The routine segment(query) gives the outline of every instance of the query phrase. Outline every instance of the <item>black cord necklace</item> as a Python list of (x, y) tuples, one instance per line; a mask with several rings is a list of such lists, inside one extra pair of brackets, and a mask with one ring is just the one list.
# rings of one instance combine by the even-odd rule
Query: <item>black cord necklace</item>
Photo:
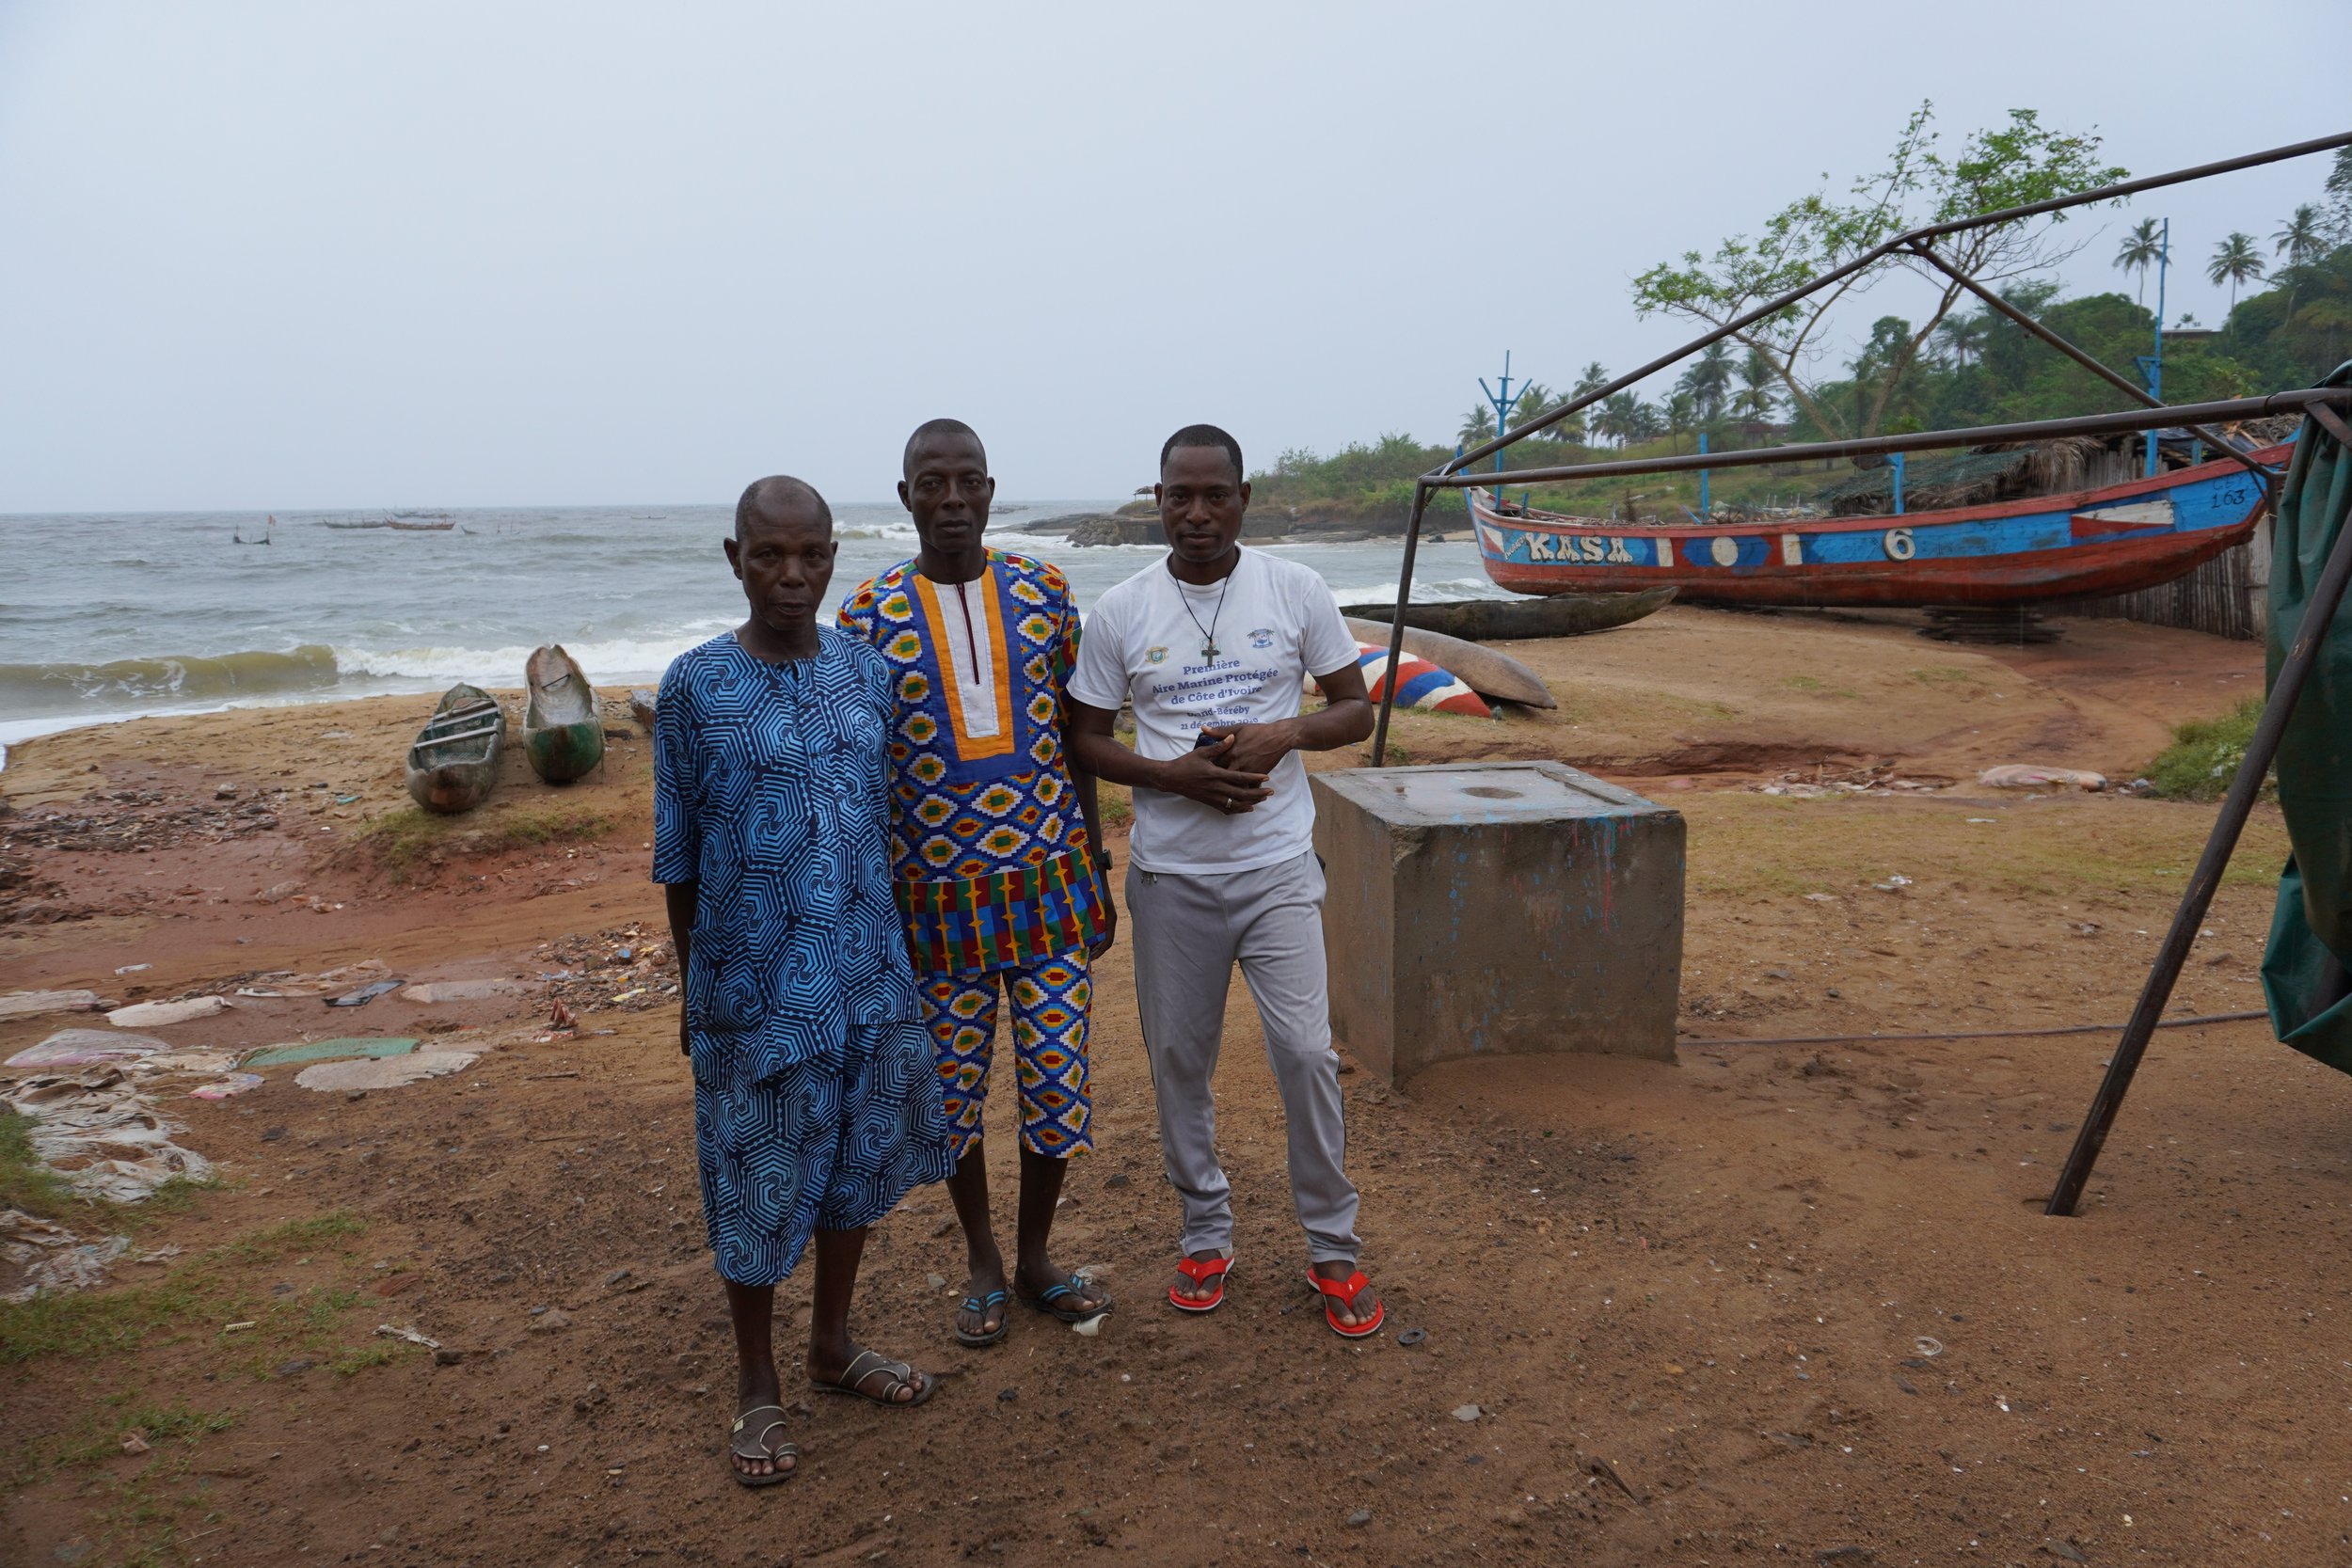
[(1188, 617), (1202, 634), (1203, 640), (1201, 651), (1204, 660), (1214, 662), (1219, 654), (1214, 637), (1216, 626), (1221, 615), (1222, 605), (1233, 576), (1238, 571), (1240, 562), (1236, 561), (1233, 572), (1229, 572), (1221, 583), (1217, 603), (1206, 626), (1202, 626), (1191, 606), (1189, 597), (1181, 579), (1177, 579), (1181, 602), (1185, 610)]

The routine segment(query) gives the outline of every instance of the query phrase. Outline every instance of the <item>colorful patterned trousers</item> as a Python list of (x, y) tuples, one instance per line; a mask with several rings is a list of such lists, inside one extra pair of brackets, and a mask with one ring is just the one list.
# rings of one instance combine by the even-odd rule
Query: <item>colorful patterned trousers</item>
[(1088, 1052), (1090, 1013), (1090, 977), (1087, 957), (1079, 951), (1038, 963), (975, 975), (930, 975), (919, 980), (925, 1021), (932, 1038), (947, 1125), (959, 1157), (979, 1139), (996, 1030), (1000, 990), (1009, 1000), (1015, 1047), (1022, 1145), (1031, 1151), (1061, 1159), (1091, 1148)]

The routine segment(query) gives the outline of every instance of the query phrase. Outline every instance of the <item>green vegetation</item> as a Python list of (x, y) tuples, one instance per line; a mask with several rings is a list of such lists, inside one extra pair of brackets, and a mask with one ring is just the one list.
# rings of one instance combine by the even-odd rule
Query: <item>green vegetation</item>
[(2251, 696), (2232, 712), (2216, 720), (2185, 723), (2174, 730), (2174, 741), (2150, 764), (2145, 773), (2155, 795), (2170, 800), (2215, 800), (2226, 793), (2243, 760), (2265, 701)]
[(437, 855), (488, 856), (546, 844), (596, 839), (612, 831), (612, 819), (594, 809), (566, 804), (473, 813), (462, 817), (429, 813), (412, 805), (376, 816), (359, 830), (357, 839), (385, 870), (398, 875)]
[(66, 1180), (40, 1163), (33, 1152), (30, 1140), (30, 1122), (10, 1109), (0, 1108), (0, 1209), (15, 1209), (43, 1219), (61, 1220), (76, 1200)]
[(248, 1292), (246, 1273), (317, 1243), (363, 1231), (365, 1222), (345, 1210), (280, 1224), (215, 1248), (170, 1271), (157, 1283), (99, 1291), (43, 1295), (23, 1304), (0, 1305), (0, 1365), (43, 1356), (97, 1357), (137, 1349), (153, 1336), (183, 1338), (207, 1330), (227, 1345), (221, 1324), (252, 1320), (258, 1327), (236, 1337), (236, 1348), (277, 1351), (291, 1345), (302, 1348), (326, 1332), (358, 1298), (356, 1292), (303, 1291), (264, 1300)]

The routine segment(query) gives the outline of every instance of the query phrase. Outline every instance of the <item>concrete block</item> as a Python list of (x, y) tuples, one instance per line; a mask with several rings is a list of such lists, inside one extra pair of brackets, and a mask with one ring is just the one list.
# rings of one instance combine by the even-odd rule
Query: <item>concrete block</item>
[(1685, 825), (1679, 814), (1556, 762), (1512, 762), (1344, 770), (1313, 774), (1316, 850), (1324, 858), (1328, 890), (1324, 914), (1334, 1034), (1370, 1069), (1398, 1083), (1438, 1062), (1470, 1055), (1576, 1052), (1673, 1060), (1682, 943)]

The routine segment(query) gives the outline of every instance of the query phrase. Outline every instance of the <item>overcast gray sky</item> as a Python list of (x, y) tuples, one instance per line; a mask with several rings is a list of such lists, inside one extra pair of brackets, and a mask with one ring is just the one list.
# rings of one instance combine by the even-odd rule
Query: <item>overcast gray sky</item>
[[(0, 511), (723, 500), (763, 471), (796, 471), (841, 500), (886, 498), (911, 425), (944, 413), (978, 425), (1009, 497), (1113, 496), (1150, 480), (1162, 436), (1196, 419), (1227, 424), (1257, 462), (1394, 429), (1446, 438), (1501, 358), (1558, 385), (1591, 358), (1622, 368), (1688, 334), (1631, 313), (1627, 281), (1647, 264), (1755, 223), (1819, 181), (1877, 166), (1911, 106), (1931, 97), (1948, 142), (2020, 105), (2105, 136), (2110, 159), (2143, 174), (2352, 127), (2341, 87), (2352, 7), (2134, 4), (1491, 6), (1199, 4), (1192, 7), (690, 4), (0, 4)], [(2170, 215), (2178, 258), (2199, 261), (2233, 227), (2266, 237), (2324, 174), (2318, 158), (2150, 198), (2103, 225), (2072, 280), (2108, 287), (2117, 232), (2137, 215)], [(2220, 294), (2180, 267), (2171, 307), (2218, 321)]]

